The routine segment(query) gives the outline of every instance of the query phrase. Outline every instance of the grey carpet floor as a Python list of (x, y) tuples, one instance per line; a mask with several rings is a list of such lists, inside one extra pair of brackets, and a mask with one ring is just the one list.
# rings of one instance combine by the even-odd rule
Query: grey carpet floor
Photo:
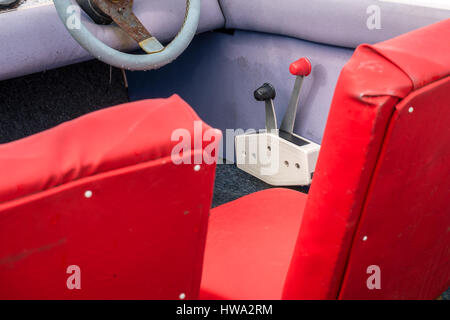
[[(249, 194), (273, 187), (258, 179), (238, 169), (235, 165), (227, 164), (218, 164), (216, 171), (216, 177), (213, 201), (212, 207), (216, 207), (225, 203), (232, 201)], [(290, 188), (304, 193), (308, 193), (310, 187), (293, 187)]]
[[(93, 111), (123, 103), (128, 102), (128, 96), (120, 70), (113, 68), (110, 80), (110, 67), (97, 61), (88, 62), (0, 82), (0, 144), (12, 141), (34, 134)], [(272, 187), (265, 183), (239, 170), (233, 165), (218, 165), (214, 192), (213, 207), (235, 200), (248, 194)], [(450, 289), (443, 294), (442, 299), (450, 300)], [(308, 192), (308, 187), (298, 187), (293, 189), (306, 193)]]
[(0, 82), (0, 143), (12, 141), (34, 134), (85, 114), (96, 110), (122, 103), (128, 102), (128, 96), (127, 91), (123, 84), (122, 72), (114, 67), (110, 83), (110, 66), (97, 61), (83, 63), (23, 77)]

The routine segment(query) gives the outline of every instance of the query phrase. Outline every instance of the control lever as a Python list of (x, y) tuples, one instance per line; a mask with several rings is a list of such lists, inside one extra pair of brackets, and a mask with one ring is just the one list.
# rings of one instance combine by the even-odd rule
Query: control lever
[(300, 92), (305, 77), (311, 73), (311, 63), (307, 58), (303, 58), (290, 65), (290, 73), (297, 77), (287, 111), (282, 122), (281, 127), (278, 131), (273, 99), (277, 96), (274, 87), (267, 82), (253, 93), (256, 100), (265, 102), (266, 122), (266, 131), (239, 134), (235, 137), (236, 159), (238, 168), (254, 176), (271, 185), (278, 186), (309, 185), (312, 180), (321, 146), (293, 132), (299, 101)]
[(266, 83), (254, 91), (254, 96), (257, 101), (265, 101), (266, 129), (268, 131), (273, 131), (277, 130), (277, 122), (276, 117), (273, 100), (274, 100), (276, 96), (276, 92), (274, 87), (270, 83)]
[(296, 76), (294, 87), (288, 107), (288, 108), (282, 122), (280, 130), (287, 132), (292, 134), (293, 132), (295, 122), (298, 106), (300, 94), (304, 79), (307, 76), (311, 73), (311, 65), (310, 61), (306, 58), (302, 58), (291, 64), (289, 69), (292, 75)]

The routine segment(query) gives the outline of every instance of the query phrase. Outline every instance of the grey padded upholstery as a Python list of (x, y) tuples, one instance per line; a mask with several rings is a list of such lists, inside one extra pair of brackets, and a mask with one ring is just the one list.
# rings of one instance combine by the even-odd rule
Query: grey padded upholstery
[(12, 4), (18, 0), (0, 0), (0, 6), (7, 6)]
[[(421, 27), (446, 19), (450, 17), (450, 10), (395, 3), (375, 0), (243, 0), (219, 0), (226, 19), (226, 28), (231, 28), (264, 32), (294, 37), (301, 39), (333, 45), (354, 48), (363, 43), (375, 43), (386, 40)], [(371, 29), (367, 28), (367, 22), (373, 13), (373, 5), (380, 7), (380, 29)], [(443, 2), (442, 7), (450, 7)]]
[[(0, 76), (0, 80), (22, 76), (28, 74), (88, 60), (92, 58), (69, 34), (60, 20), (52, 3), (48, 4), (0, 14)], [(184, 19), (186, 4), (186, 0), (135, 0), (134, 8), (137, 15), (154, 35), (162, 41), (170, 41), (180, 29)], [(126, 51), (138, 48), (137, 44), (126, 35), (117, 26), (96, 26), (87, 16), (83, 15), (82, 19), (92, 33), (109, 45), (117, 49)], [(224, 26), (224, 18), (216, 0), (202, 1), (202, 12), (198, 32), (203, 32), (219, 28)]]

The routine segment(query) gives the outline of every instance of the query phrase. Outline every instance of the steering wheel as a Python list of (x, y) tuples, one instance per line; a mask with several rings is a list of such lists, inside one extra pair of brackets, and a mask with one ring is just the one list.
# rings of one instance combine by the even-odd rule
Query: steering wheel
[(201, 0), (186, 0), (186, 16), (182, 27), (180, 31), (173, 41), (165, 47), (151, 34), (139, 20), (133, 12), (133, 0), (90, 0), (92, 4), (96, 5), (103, 13), (107, 15), (123, 30), (136, 41), (147, 54), (142, 54), (136, 55), (120, 52), (108, 46), (95, 37), (79, 20), (75, 28), (68, 22), (74, 19), (74, 15), (73, 4), (71, 0), (53, 0), (58, 14), (66, 28), (76, 41), (91, 54), (106, 63), (119, 68), (131, 70), (150, 70), (159, 68), (175, 60), (189, 45), (195, 35), (199, 23)]

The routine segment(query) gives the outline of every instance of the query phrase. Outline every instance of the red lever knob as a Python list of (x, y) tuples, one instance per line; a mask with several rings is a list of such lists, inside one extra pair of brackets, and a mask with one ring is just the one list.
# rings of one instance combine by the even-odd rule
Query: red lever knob
[(289, 69), (292, 75), (297, 76), (308, 76), (311, 72), (312, 68), (311, 66), (311, 62), (305, 57), (296, 61), (291, 64)]

